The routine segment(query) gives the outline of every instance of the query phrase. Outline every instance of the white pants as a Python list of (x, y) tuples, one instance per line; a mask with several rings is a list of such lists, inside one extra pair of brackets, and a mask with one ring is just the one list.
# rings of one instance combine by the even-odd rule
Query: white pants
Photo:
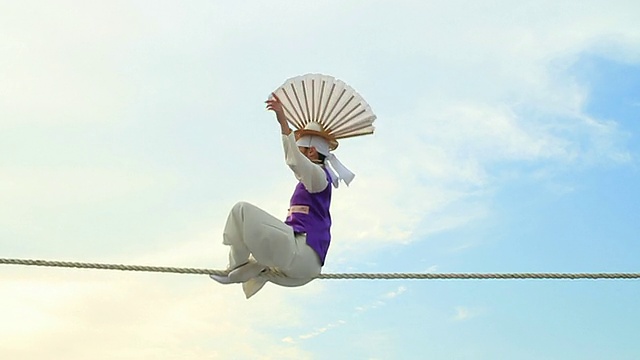
[(230, 246), (229, 259), (229, 269), (234, 268), (247, 262), (251, 255), (259, 264), (275, 268), (287, 276), (285, 277), (277, 277), (269, 280), (281, 286), (300, 286), (309, 282), (321, 272), (320, 260), (316, 252), (306, 244), (306, 234), (294, 234), (293, 229), (280, 220), (251, 204), (244, 202), (239, 202), (232, 209), (227, 220), (223, 235), (223, 244)]

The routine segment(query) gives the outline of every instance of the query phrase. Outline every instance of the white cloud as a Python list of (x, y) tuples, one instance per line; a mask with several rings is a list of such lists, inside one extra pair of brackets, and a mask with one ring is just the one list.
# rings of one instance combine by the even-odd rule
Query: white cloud
[[(548, 169), (547, 174), (551, 180), (554, 173), (568, 169), (612, 163), (623, 164), (631, 162), (631, 155), (619, 143), (626, 135), (619, 130), (613, 122), (595, 119), (583, 114), (584, 94), (581, 88), (560, 90), (566, 85), (560, 80), (551, 79), (544, 86), (552, 94), (523, 104), (511, 105), (498, 98), (481, 101), (458, 100), (450, 102), (435, 101), (425, 98), (423, 104), (399, 118), (382, 118), (392, 125), (380, 125), (378, 134), (368, 140), (374, 145), (367, 144), (351, 152), (357, 154), (351, 158), (360, 172), (351, 188), (337, 195), (334, 207), (336, 218), (335, 232), (348, 243), (344, 245), (350, 251), (365, 241), (372, 248), (386, 244), (408, 243), (431, 234), (457, 227), (491, 214), (486, 202), (505, 175), (534, 177), (543, 169)], [(529, 170), (514, 169), (502, 173), (491, 170), (497, 165), (508, 170), (510, 164), (526, 164)], [(568, 99), (560, 104), (549, 105), (549, 100)], [(538, 114), (541, 103), (551, 107)], [(538, 109), (532, 112), (522, 108)]]
[[(330, 330), (343, 325), (347, 323), (346, 321), (342, 320), (338, 320), (338, 321), (331, 323), (330, 323), (325, 326), (318, 328), (311, 332), (306, 334), (299, 335), (298, 338), (301, 340), (307, 340), (313, 338), (322, 334)], [(287, 339), (289, 338), (284, 338)]]
[(392, 299), (397, 297), (404, 293), (407, 289), (406, 287), (402, 286), (401, 286), (397, 288), (397, 290), (389, 292), (390, 293), (385, 294), (385, 296), (384, 297), (388, 299)]
[(379, 296), (378, 298), (371, 302), (363, 305), (358, 306), (355, 308), (356, 314), (360, 314), (375, 309), (386, 306), (387, 302), (398, 297), (407, 291), (407, 288), (404, 286), (400, 286), (394, 290), (390, 291)]
[[(400, 286), (396, 289), (380, 295), (378, 298), (366, 304), (355, 307), (352, 317), (361, 316), (365, 313), (382, 307), (387, 305), (388, 301), (392, 300), (400, 296), (408, 290), (405, 286)], [(316, 328), (311, 331), (295, 336), (288, 336), (281, 339), (282, 342), (294, 344), (300, 341), (306, 340), (320, 336), (328, 331), (348, 324), (347, 320), (340, 319)]]
[(96, 167), (46, 168), (31, 168), (9, 167), (0, 169), (0, 185), (4, 191), (0, 194), (2, 202), (6, 204), (33, 203), (38, 202), (53, 207), (58, 207), (73, 204), (99, 203), (110, 200), (122, 199), (148, 191), (162, 191), (179, 183), (181, 179), (177, 176), (168, 173), (162, 174), (115, 167), (111, 168)]
[(475, 244), (469, 243), (465, 243), (460, 245), (450, 248), (452, 249), (449, 249), (450, 252), (458, 252), (465, 251), (475, 246)]
[(437, 265), (433, 265), (429, 267), (423, 272), (430, 273), (435, 273), (437, 272), (439, 267)]
[[(321, 282), (313, 282), (301, 288), (285, 288), (269, 284), (248, 302), (238, 285), (223, 286), (211, 280), (205, 275), (184, 275), (172, 274), (6, 266), (0, 277), (0, 292), (12, 295), (0, 300), (0, 316), (7, 320), (0, 325), (0, 336), (7, 341), (0, 345), (0, 354), (6, 358), (37, 359), (44, 352), (72, 360), (88, 358), (104, 359), (133, 357), (140, 359), (209, 358), (231, 358), (248, 359), (266, 357), (286, 359), (310, 359), (311, 355), (294, 344), (278, 344), (277, 338), (261, 330), (275, 325), (299, 326), (302, 309), (296, 306), (295, 297), (316, 296), (323, 287)], [(201, 233), (172, 234), (183, 241), (169, 247), (163, 247), (141, 254), (124, 254), (118, 258), (93, 258), (95, 262), (223, 269), (226, 264), (228, 248), (210, 239), (222, 230), (218, 228)], [(342, 323), (337, 321), (316, 331), (323, 332)], [(246, 341), (251, 341), (252, 347), (246, 347)]]
[(358, 306), (355, 309), (358, 314), (382, 307), (386, 305), (386, 302), (381, 300), (376, 300), (372, 302), (364, 305)]
[[(31, 281), (26, 277), (2, 282), (1, 292), (13, 295), (0, 301), (4, 321), (0, 327), (0, 333), (4, 340), (0, 352), (6, 358), (37, 359), (44, 352), (56, 357), (64, 357), (68, 359), (135, 357), (139, 359), (208, 358), (253, 358), (268, 354), (280, 354), (281, 358), (308, 358), (309, 354), (290, 346), (279, 346), (271, 336), (260, 331), (262, 327), (289, 322), (295, 316), (282, 293), (264, 290), (259, 299), (245, 301), (239, 287), (223, 287), (203, 277), (183, 276), (180, 280), (164, 274), (138, 274), (58, 272)], [(252, 347), (245, 346), (247, 339), (251, 339)]]
[(455, 309), (455, 315), (451, 318), (455, 321), (466, 321), (481, 315), (486, 311), (484, 309), (476, 308), (471, 308), (463, 306), (456, 306)]
[(469, 311), (467, 308), (463, 307), (456, 307), (455, 309), (456, 313), (454, 317), (454, 319), (458, 321), (465, 320), (469, 319), (470, 315)]

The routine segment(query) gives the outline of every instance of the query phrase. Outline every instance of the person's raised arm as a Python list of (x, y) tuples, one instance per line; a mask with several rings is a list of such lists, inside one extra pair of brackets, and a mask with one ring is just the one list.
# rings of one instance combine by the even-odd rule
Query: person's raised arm
[(288, 135), (292, 132), (288, 124), (281, 101), (273, 92), (272, 94), (272, 98), (265, 101), (267, 105), (266, 106), (267, 110), (270, 110), (275, 112), (277, 120), (280, 126), (282, 135)]
[(267, 105), (267, 109), (275, 112), (278, 123), (280, 124), (286, 164), (290, 167), (297, 179), (302, 182), (306, 189), (311, 193), (319, 192), (324, 190), (328, 184), (328, 181), (325, 173), (319, 165), (315, 164), (298, 150), (294, 136), (289, 126), (285, 116), (282, 104), (276, 95), (272, 94), (273, 98), (266, 101)]

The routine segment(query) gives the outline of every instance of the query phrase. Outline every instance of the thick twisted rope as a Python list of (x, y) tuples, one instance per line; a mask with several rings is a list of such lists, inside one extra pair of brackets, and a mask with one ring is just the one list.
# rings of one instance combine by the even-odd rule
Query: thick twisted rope
[[(332, 274), (320, 274), (316, 279), (436, 279), (477, 280), (484, 279), (602, 279), (640, 279), (640, 273), (334, 273)], [(186, 274), (217, 275), (226, 275), (228, 271), (200, 268), (187, 268), (129, 265), (115, 264), (74, 262), (39, 260), (0, 258), (0, 264), (51, 267), (130, 271)], [(272, 277), (285, 276), (276, 271), (269, 271), (266, 277)]]

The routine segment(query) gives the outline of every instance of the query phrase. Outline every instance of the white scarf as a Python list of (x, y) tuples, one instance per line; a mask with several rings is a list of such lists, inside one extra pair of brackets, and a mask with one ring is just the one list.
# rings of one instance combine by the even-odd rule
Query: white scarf
[(314, 136), (308, 135), (304, 136), (297, 140), (296, 145), (303, 147), (315, 147), (317, 152), (325, 156), (325, 168), (328, 170), (331, 181), (334, 187), (337, 188), (341, 179), (348, 186), (356, 175), (340, 162), (334, 154), (329, 151), (329, 144), (325, 139), (319, 136)]

